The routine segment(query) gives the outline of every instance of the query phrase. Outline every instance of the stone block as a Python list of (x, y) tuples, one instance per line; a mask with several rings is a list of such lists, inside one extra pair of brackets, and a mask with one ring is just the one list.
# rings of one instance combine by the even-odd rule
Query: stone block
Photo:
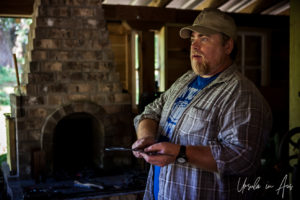
[(120, 77), (118, 72), (111, 72), (109, 75), (109, 81), (118, 82), (120, 81)]
[(37, 85), (30, 83), (26, 85), (26, 90), (28, 95), (36, 95), (38, 93), (38, 89)]
[(51, 116), (51, 120), (54, 122), (55, 120), (55, 123), (52, 124), (58, 125), (57, 124), (63, 117), (64, 116), (62, 112), (56, 112)]
[(45, 108), (32, 108), (28, 109), (28, 116), (31, 117), (44, 118), (48, 116), (48, 110)]
[(24, 120), (24, 119), (17, 118), (19, 119), (16, 121), (16, 126), (18, 130), (23, 131), (21, 130), (26, 131), (26, 124)]
[(129, 94), (127, 93), (118, 93), (114, 95), (115, 103), (119, 103), (130, 104), (131, 102), (131, 98)]
[(38, 118), (31, 116), (27, 116), (26, 122), (25, 120), (24, 122), (25, 126), (25, 130), (36, 130), (41, 128), (43, 123), (43, 120), (45, 119)]
[(70, 81), (70, 74), (73, 72), (61, 72), (63, 73), (58, 73), (56, 77), (59, 82), (64, 83), (69, 83)]
[(30, 83), (34, 83), (49, 82), (54, 82), (54, 78), (55, 78), (53, 73), (29, 73), (28, 76), (28, 80)]
[(106, 102), (106, 95), (104, 94), (96, 94), (91, 96), (91, 101), (97, 104), (105, 104)]
[(113, 60), (114, 58), (114, 56), (113, 51), (106, 48), (107, 49), (103, 49), (102, 54), (103, 61), (104, 60)]
[(67, 115), (73, 113), (74, 111), (72, 105), (66, 105), (68, 106), (64, 106), (63, 108), (65, 112)]
[(53, 84), (48, 86), (48, 92), (55, 93), (67, 93), (67, 88), (65, 84), (57, 83)]
[(113, 92), (122, 92), (122, 88), (121, 83), (117, 82), (115, 83), (113, 83)]
[(73, 72), (75, 73), (71, 73), (70, 76), (70, 80), (73, 81), (81, 81), (83, 78), (83, 74), (80, 72)]
[(73, 104), (73, 108), (75, 112), (83, 112), (84, 110), (84, 104), (82, 103), (75, 103), (77, 104)]
[(40, 62), (35, 62), (37, 61), (33, 62), (30, 62), (29, 65), (29, 69), (30, 67), (29, 71), (32, 72), (36, 72), (40, 71)]
[(43, 39), (39, 40), (35, 40), (35, 46), (36, 48), (47, 49), (55, 49), (59, 48), (59, 44), (57, 40), (51, 39)]
[(64, 17), (68, 17), (71, 16), (69, 7), (60, 7), (57, 9), (58, 8), (54, 8), (54, 16)]
[(103, 46), (102, 45), (102, 41), (100, 40), (93, 40), (89, 41), (92, 43), (88, 46), (92, 49), (97, 50), (99, 50), (97, 51), (102, 50)]
[(25, 103), (24, 101), (25, 105), (29, 106), (38, 105), (42, 105), (46, 102), (45, 101), (44, 97), (40, 96), (25, 96), (24, 99)]
[(65, 51), (49, 51), (48, 59), (50, 60), (57, 61), (67, 61), (72, 60), (73, 56), (73, 52)]
[(82, 25), (83, 27), (81, 28), (86, 28), (88, 29), (93, 28), (95, 29), (99, 27), (99, 21), (96, 19), (87, 19), (83, 21)]
[(113, 91), (113, 84), (111, 83), (101, 83), (98, 85), (98, 89), (101, 93), (102, 92), (108, 93)]
[(90, 39), (98, 39), (100, 37), (100, 33), (99, 33), (98, 29), (83, 29), (79, 31), (78, 30), (76, 37), (76, 38), (81, 39), (85, 39), (83, 40)]
[(18, 140), (20, 141), (29, 142), (36, 141), (40, 141), (41, 137), (41, 133), (40, 130), (31, 130), (29, 131), (23, 131), (19, 132), (18, 137), (19, 137)]
[(61, 43), (61, 45), (62, 49), (68, 50), (80, 47), (79, 40), (67, 39), (66, 40), (62, 40)]
[(33, 50), (31, 53), (31, 60), (33, 61), (37, 61), (46, 60), (47, 58), (47, 53), (46, 51), (38, 50)]
[(90, 92), (95, 91), (94, 87), (92, 85), (84, 83), (79, 83), (77, 84), (71, 84), (67, 86), (69, 94), (70, 93), (86, 93)]
[(38, 9), (38, 16), (41, 17), (68, 17), (70, 16), (70, 12), (68, 7), (62, 6), (50, 7), (52, 6), (40, 6)]
[(95, 9), (91, 8), (80, 8), (76, 7), (78, 8), (74, 7), (76, 8), (72, 8), (71, 13), (72, 16), (81, 17), (91, 17), (95, 16)]
[(61, 29), (55, 28), (48, 29), (44, 28), (41, 28), (38, 30), (42, 29), (46, 29), (46, 30), (45, 36), (48, 36), (48, 38), (59, 39), (70, 39), (76, 37), (76, 32), (71, 29), (59, 28)]
[(65, 62), (62, 67), (63, 72), (70, 71), (79, 71), (77, 72), (81, 71), (82, 67), (80, 63), (78, 62)]
[(80, 52), (81, 56), (80, 58), (85, 61), (93, 61), (97, 60), (98, 57), (96, 52), (94, 51), (82, 51), (84, 52)]
[(41, 66), (41, 71), (44, 72), (55, 72), (62, 71), (62, 62), (46, 62), (42, 65)]
[(78, 101), (89, 100), (87, 96), (86, 95), (76, 94), (72, 94), (68, 96), (68, 99), (71, 101)]
[(108, 94), (107, 97), (107, 102), (111, 103), (109, 104), (114, 104), (115, 102), (115, 96), (112, 94)]
[(49, 95), (47, 98), (47, 104), (50, 105), (61, 105), (63, 102), (63, 98), (62, 94), (57, 95), (55, 94), (51, 94), (53, 95)]
[(94, 72), (98, 70), (98, 66), (97, 62), (90, 61), (92, 62), (81, 62), (80, 64), (82, 68), (82, 71), (85, 72)]

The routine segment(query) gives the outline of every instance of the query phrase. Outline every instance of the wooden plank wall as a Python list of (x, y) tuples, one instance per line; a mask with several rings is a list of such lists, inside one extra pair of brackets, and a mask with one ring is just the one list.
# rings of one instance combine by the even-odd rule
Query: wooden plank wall
[(180, 28), (184, 26), (182, 25), (168, 24), (167, 26), (166, 24), (165, 39), (166, 56), (165, 61), (166, 79), (165, 81), (166, 85), (166, 89), (170, 87), (174, 81), (191, 68), (189, 55), (190, 41), (189, 39), (184, 39), (180, 38), (179, 33)]
[(131, 76), (130, 77), (131, 67), (130, 51), (131, 45), (131, 31), (127, 29), (128, 28), (121, 23), (115, 22), (110, 22), (106, 24), (109, 32), (109, 38), (112, 50), (114, 54), (115, 68), (116, 70), (119, 74), (123, 89), (127, 91), (130, 90)]

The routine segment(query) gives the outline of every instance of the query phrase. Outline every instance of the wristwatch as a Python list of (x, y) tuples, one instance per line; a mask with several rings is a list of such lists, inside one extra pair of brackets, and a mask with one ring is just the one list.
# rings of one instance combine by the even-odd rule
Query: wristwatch
[(180, 145), (180, 150), (178, 155), (176, 159), (177, 162), (181, 164), (183, 164), (187, 162), (186, 150), (186, 146), (182, 145)]

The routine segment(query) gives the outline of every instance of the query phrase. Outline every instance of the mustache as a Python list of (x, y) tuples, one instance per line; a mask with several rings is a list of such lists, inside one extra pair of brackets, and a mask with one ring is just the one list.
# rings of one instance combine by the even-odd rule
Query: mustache
[(199, 56), (203, 57), (205, 56), (201, 53), (196, 51), (192, 51), (191, 54), (193, 56)]

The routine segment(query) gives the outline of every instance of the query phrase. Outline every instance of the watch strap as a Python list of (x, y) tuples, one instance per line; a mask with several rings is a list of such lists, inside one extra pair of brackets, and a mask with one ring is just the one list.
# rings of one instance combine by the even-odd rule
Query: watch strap
[(187, 159), (186, 152), (186, 146), (182, 145), (180, 145), (180, 149), (179, 153), (177, 157), (177, 160), (179, 158), (183, 158)]

